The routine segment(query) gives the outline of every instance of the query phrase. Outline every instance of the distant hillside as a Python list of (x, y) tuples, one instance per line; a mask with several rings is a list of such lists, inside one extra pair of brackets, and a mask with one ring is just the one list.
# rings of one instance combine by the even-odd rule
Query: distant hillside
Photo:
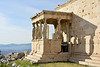
[(0, 44), (0, 50), (2, 51), (1, 54), (5, 55), (12, 52), (18, 52), (31, 51), (31, 43), (26, 43), (28, 44)]

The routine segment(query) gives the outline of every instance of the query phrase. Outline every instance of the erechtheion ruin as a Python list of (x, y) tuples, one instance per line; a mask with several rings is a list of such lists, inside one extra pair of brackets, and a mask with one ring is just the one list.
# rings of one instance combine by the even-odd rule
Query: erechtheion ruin
[[(42, 62), (46, 62), (63, 61), (69, 61), (78, 63), (86, 65), (96, 66), (100, 66), (100, 30), (100, 0), (70, 0), (65, 3), (56, 7), (55, 10), (56, 11), (48, 11), (44, 10), (41, 12), (32, 17), (31, 18), (33, 27), (32, 34), (33, 39), (32, 40), (32, 49), (29, 55), (25, 57), (27, 59), (35, 63)], [(49, 39), (49, 28), (48, 24), (52, 24), (54, 28), (54, 33), (51, 35), (53, 35), (52, 39)]]

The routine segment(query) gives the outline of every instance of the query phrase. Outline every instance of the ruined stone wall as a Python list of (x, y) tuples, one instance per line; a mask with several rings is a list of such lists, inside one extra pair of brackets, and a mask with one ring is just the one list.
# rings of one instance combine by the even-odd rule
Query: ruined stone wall
[(100, 47), (100, 0), (71, 0), (67, 2), (56, 8), (54, 9), (57, 11), (69, 12), (73, 12), (73, 17), (71, 27), (71, 33), (70, 31), (71, 40), (72, 44), (73, 44), (71, 49), (73, 53), (74, 52), (79, 52), (86, 53), (91, 55), (92, 54), (100, 54), (100, 49), (99, 51)]

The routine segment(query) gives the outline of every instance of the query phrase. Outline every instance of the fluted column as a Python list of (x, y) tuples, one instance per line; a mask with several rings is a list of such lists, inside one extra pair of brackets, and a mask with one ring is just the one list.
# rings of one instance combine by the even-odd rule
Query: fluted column
[(33, 25), (32, 33), (33, 41), (35, 38), (35, 24), (31, 24)]
[(47, 29), (47, 24), (46, 19), (44, 19), (44, 23), (43, 30), (43, 39), (44, 39), (48, 38), (46, 37)]

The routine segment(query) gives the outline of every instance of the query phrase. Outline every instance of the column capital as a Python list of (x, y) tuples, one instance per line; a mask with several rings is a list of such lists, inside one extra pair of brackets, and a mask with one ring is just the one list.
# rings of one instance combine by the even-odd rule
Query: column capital
[(58, 23), (63, 19), (57, 19)]
[(44, 18), (43, 21), (44, 23), (48, 23), (46, 22), (47, 20), (47, 18)]
[(40, 23), (42, 23), (42, 20), (37, 21)]
[(36, 22), (37, 27), (38, 26), (38, 22)]

